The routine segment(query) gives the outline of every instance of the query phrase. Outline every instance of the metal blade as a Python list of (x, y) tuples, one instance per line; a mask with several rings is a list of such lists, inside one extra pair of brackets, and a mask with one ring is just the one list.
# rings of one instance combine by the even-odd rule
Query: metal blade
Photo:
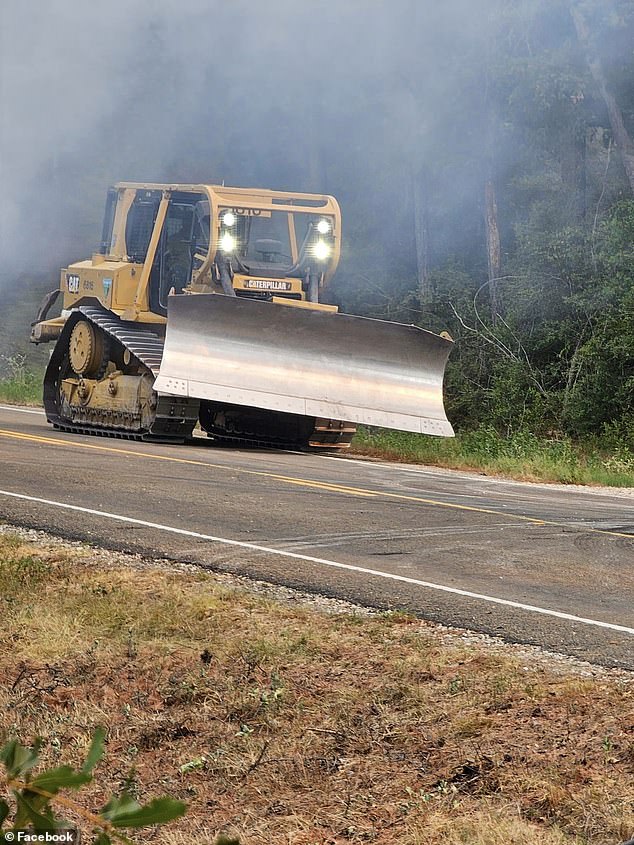
[(202, 399), (443, 436), (453, 436), (453, 430), (444, 412), (442, 389), (443, 376), (452, 341), (413, 326), (216, 294), (172, 295), (168, 300), (168, 319), (164, 353), (155, 389), (161, 393)]

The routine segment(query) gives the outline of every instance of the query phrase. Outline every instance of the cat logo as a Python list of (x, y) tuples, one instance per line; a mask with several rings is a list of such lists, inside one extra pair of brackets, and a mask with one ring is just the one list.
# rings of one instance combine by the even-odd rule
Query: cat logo
[(76, 294), (79, 293), (80, 285), (80, 276), (76, 274), (66, 274), (66, 277), (68, 292), (72, 294)]

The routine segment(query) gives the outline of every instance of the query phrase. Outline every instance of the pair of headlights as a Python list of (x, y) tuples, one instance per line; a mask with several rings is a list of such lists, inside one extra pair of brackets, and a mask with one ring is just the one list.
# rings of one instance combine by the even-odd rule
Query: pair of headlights
[[(320, 238), (310, 247), (312, 253), (317, 260), (322, 261), (326, 260), (331, 255), (332, 249), (330, 244)], [(233, 252), (237, 245), (237, 238), (229, 231), (224, 231), (221, 235), (219, 242), (219, 246), (222, 252), (229, 254)], [(235, 213), (231, 211), (225, 211), (221, 217), (221, 222), (226, 229), (232, 228), (237, 222), (237, 217)], [(324, 236), (330, 233), (332, 229), (331, 221), (325, 218), (321, 218), (317, 223), (315, 227), (317, 231), (320, 235)]]
[[(311, 250), (315, 258), (319, 261), (324, 261), (331, 256), (332, 248), (331, 244), (321, 238), (312, 245)], [(318, 220), (315, 228), (320, 235), (324, 236), (330, 234), (332, 230), (332, 226), (331, 221), (325, 218), (322, 218)]]

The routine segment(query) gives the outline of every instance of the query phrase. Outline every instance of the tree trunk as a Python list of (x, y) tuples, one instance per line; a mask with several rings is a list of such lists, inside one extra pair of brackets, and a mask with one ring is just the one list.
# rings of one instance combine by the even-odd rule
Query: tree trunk
[(501, 274), (501, 246), (498, 219), (497, 197), (495, 184), (496, 172), (496, 156), (501, 140), (501, 124), (495, 100), (491, 88), (491, 75), (495, 50), (495, 12), (492, 6), (488, 14), (488, 33), (485, 46), (482, 107), (486, 120), (485, 128), (484, 187), (484, 220), (485, 224), (488, 271), (488, 287), (492, 322), (495, 327), (502, 312), (502, 306), (498, 281)]
[(430, 279), (430, 257), (429, 253), (430, 247), (427, 184), (424, 173), (420, 172), (413, 175), (412, 183), (413, 189), (414, 221), (418, 286), (419, 296), (421, 304), (429, 302), (432, 295)]
[(584, 222), (587, 210), (586, 205), (587, 182), (586, 169), (586, 125), (582, 120), (577, 120), (572, 123), (565, 122), (561, 129), (560, 140), (560, 156), (562, 181), (565, 188), (566, 202), (566, 215), (571, 225), (579, 225)]
[(497, 323), (497, 319), (501, 312), (501, 302), (498, 283), (501, 272), (501, 250), (498, 220), (498, 213), (495, 187), (493, 179), (490, 175), (485, 182), (484, 197), (484, 212), (486, 235), (490, 305), (493, 324)]
[(590, 70), (605, 103), (615, 144), (620, 153), (632, 193), (634, 193), (634, 144), (624, 123), (622, 113), (614, 96), (608, 87), (601, 62), (592, 44), (590, 33), (586, 20), (582, 12), (573, 2), (571, 8), (571, 13), (579, 41), (585, 51)]

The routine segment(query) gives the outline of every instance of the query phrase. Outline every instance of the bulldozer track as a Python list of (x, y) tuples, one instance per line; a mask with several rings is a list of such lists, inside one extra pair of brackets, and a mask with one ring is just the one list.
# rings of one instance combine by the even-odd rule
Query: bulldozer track
[(162, 358), (164, 342), (162, 338), (150, 328), (141, 328), (139, 324), (125, 322), (106, 310), (95, 306), (80, 306), (77, 311), (123, 345), (144, 365), (151, 371), (154, 376), (158, 375)]
[(44, 404), (48, 420), (56, 429), (72, 433), (111, 437), (128, 440), (182, 443), (191, 436), (198, 419), (199, 401), (162, 395), (158, 395), (155, 419), (149, 431), (137, 431), (105, 425), (84, 424), (68, 420), (59, 414), (56, 392), (57, 379), (63, 362), (66, 339), (73, 325), (81, 318), (85, 318), (116, 340), (125, 348), (156, 378), (160, 366), (163, 349), (163, 339), (150, 328), (124, 322), (106, 310), (95, 306), (80, 306), (71, 314), (55, 348), (45, 375)]

